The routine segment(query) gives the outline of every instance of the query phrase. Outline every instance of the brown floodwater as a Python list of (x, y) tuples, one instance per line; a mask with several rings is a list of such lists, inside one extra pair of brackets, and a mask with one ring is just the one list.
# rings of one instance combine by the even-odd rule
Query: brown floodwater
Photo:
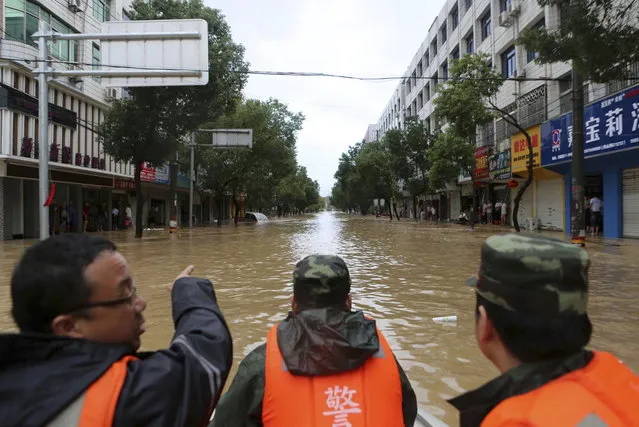
[[(163, 231), (146, 232), (143, 241), (137, 241), (130, 232), (104, 233), (116, 242), (131, 264), (139, 293), (147, 300), (147, 331), (143, 338), (143, 349), (156, 349), (169, 345), (173, 328), (169, 296), (164, 287), (188, 264), (195, 264), (195, 275), (205, 276), (214, 282), (219, 301), (232, 331), (235, 355), (234, 372), (240, 360), (263, 341), (268, 328), (285, 316), (290, 302), (292, 269), (296, 261), (311, 253), (334, 253), (343, 257), (351, 268), (353, 304), (376, 319), (410, 378), (421, 406), (451, 425), (457, 425), (457, 414), (444, 400), (480, 385), (498, 373), (476, 349), (473, 331), (474, 293), (463, 284), (477, 270), (480, 244), (489, 234), (506, 231), (499, 228), (484, 228), (471, 233), (466, 227), (409, 221), (400, 222), (325, 212), (315, 216), (272, 221), (263, 225), (246, 225), (189, 230), (171, 235)], [(639, 241), (606, 242), (597, 240), (587, 246), (592, 258), (590, 312), (595, 328), (592, 347), (611, 351), (639, 372), (639, 268), (635, 265), (639, 255)], [(0, 242), (0, 330), (11, 330), (9, 280), (12, 268), (21, 253), (32, 241)], [(432, 321), (432, 317), (457, 315), (457, 322), (441, 324)]]

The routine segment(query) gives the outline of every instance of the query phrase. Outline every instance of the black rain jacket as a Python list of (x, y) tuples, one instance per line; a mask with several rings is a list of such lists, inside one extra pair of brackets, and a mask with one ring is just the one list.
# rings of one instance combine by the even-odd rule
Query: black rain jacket
[(4, 427), (44, 427), (75, 400), (116, 361), (128, 354), (133, 354), (141, 359), (129, 362), (127, 374), (117, 405), (114, 422), (117, 427), (140, 426), (192, 427), (205, 426), (224, 386), (232, 363), (232, 344), (230, 332), (217, 304), (211, 281), (187, 276), (175, 282), (172, 293), (175, 332), (169, 349), (152, 352), (134, 353), (129, 346), (102, 344), (85, 340), (34, 334), (0, 334), (0, 424)]

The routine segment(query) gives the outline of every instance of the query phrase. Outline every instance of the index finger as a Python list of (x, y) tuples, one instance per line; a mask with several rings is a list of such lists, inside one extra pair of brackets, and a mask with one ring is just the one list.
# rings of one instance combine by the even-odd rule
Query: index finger
[(178, 278), (185, 277), (189, 276), (192, 272), (194, 269), (194, 265), (190, 265), (187, 267), (178, 275)]

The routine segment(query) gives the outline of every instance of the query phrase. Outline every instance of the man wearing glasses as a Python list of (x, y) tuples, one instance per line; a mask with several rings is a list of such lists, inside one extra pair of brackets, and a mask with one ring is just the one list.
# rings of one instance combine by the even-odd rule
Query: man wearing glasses
[(11, 281), (12, 315), (21, 333), (0, 335), (0, 424), (4, 426), (93, 427), (112, 426), (196, 426), (206, 424), (222, 390), (232, 363), (232, 345), (230, 333), (218, 306), (212, 284), (209, 280), (190, 277), (193, 266), (189, 266), (176, 279), (171, 288), (175, 333), (169, 349), (139, 354), (140, 338), (145, 329), (143, 313), (147, 304), (137, 293), (128, 263), (111, 242), (102, 238), (80, 234), (65, 234), (42, 241), (27, 249), (14, 271)]

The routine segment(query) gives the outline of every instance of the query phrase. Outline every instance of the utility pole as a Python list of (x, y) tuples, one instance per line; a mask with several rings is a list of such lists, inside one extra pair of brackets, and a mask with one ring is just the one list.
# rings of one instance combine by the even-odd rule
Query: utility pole
[(194, 171), (195, 155), (195, 133), (193, 132), (190, 137), (190, 178), (189, 211), (189, 228), (193, 228), (193, 209), (194, 189), (194, 185), (195, 175)]
[(49, 115), (48, 108), (48, 82), (47, 69), (48, 65), (47, 61), (48, 57), (47, 40), (45, 34), (48, 30), (48, 24), (41, 20), (39, 23), (38, 33), (39, 59), (38, 81), (39, 85), (39, 184), (40, 220), (40, 240), (46, 240), (49, 236), (49, 207), (45, 205), (48, 195), (48, 139), (48, 119)]
[(584, 203), (585, 199), (584, 188), (584, 183), (585, 179), (583, 166), (584, 160), (584, 136), (583, 132), (584, 124), (584, 85), (583, 78), (580, 73), (576, 70), (573, 62), (572, 77), (572, 172), (571, 192), (572, 196), (571, 209), (571, 243), (584, 247), (585, 245), (585, 208)]

